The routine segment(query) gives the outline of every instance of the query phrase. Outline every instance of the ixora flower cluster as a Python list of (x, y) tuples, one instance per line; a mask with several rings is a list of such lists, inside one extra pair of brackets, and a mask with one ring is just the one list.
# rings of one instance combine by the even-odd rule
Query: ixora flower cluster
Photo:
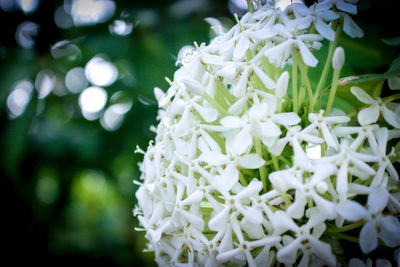
[[(399, 95), (382, 98), (372, 96), (360, 87), (352, 86), (348, 93), (363, 107), (347, 115), (333, 104), (345, 57), (343, 48), (336, 46), (341, 31), (352, 37), (360, 37), (364, 34), (349, 15), (358, 13), (353, 0), (326, 0), (309, 7), (298, 2), (282, 9), (266, 4), (251, 13), (246, 14), (230, 29), (225, 29), (216, 19), (208, 19), (217, 35), (209, 45), (201, 44), (183, 57), (166, 94), (156, 87), (155, 94), (160, 107), (155, 142), (150, 142), (145, 155), (140, 167), (142, 174), (139, 188), (136, 194), (138, 205), (135, 212), (148, 240), (148, 251), (155, 251), (155, 259), (160, 266), (214, 266), (229, 265), (268, 266), (279, 263), (300, 265), (357, 266), (371, 263), (370, 253), (378, 249), (385, 249), (387, 258), (374, 257), (378, 264), (399, 264), (400, 224), (398, 215), (400, 211), (399, 176), (394, 165), (399, 160), (400, 104), (393, 102)], [(309, 69), (324, 64), (317, 86), (313, 86), (309, 76)], [(320, 49), (325, 38), (329, 43), (329, 53), (319, 63), (313, 51)], [(328, 80), (329, 72), (333, 72), (331, 84)], [(395, 76), (390, 83), (397, 85)], [(322, 88), (329, 84), (328, 90)]]

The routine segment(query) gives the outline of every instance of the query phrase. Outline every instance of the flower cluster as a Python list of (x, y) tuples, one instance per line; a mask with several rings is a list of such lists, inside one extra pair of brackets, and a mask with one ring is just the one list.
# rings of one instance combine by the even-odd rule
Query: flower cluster
[[(146, 233), (149, 251), (154, 251), (157, 263), (161, 266), (219, 266), (225, 263), (254, 266), (269, 266), (277, 262), (305, 266), (312, 264), (334, 266), (345, 261), (351, 264), (363, 264), (362, 260), (349, 257), (344, 250), (347, 243), (357, 242), (362, 254), (368, 254), (380, 246), (391, 248), (392, 252), (400, 245), (400, 224), (398, 215), (400, 211), (399, 176), (394, 165), (399, 160), (400, 104), (388, 101), (395, 99), (372, 97), (360, 87), (352, 87), (351, 92), (363, 107), (353, 114), (346, 114), (334, 105), (335, 93), (345, 58), (343, 49), (336, 46), (341, 31), (352, 37), (360, 37), (364, 34), (349, 16), (358, 13), (354, 0), (326, 0), (309, 7), (299, 2), (282, 9), (267, 4), (243, 16), (232, 29), (225, 29), (216, 19), (208, 19), (217, 35), (208, 46), (203, 44), (184, 54), (166, 93), (156, 87), (155, 94), (160, 107), (155, 142), (150, 142), (140, 168), (142, 174), (139, 188), (136, 194), (138, 205), (135, 212)], [(317, 87), (312, 86), (308, 74), (309, 68), (325, 63)], [(330, 42), (328, 56), (320, 64), (313, 52), (320, 48), (324, 39)], [(333, 72), (328, 101), (322, 101), (323, 88), (331, 68)]]

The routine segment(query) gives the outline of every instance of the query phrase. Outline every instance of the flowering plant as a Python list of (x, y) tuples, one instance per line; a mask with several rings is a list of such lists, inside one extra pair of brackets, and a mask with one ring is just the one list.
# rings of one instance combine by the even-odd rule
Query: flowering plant
[[(312, 264), (334, 266), (340, 264), (359, 266), (378, 246), (389, 251), (390, 259), (378, 259), (377, 263), (399, 262), (399, 252), (394, 249), (400, 245), (400, 224), (398, 215), (400, 210), (399, 177), (394, 165), (400, 158), (400, 104), (393, 101), (400, 99), (400, 93), (380, 99), (383, 83), (387, 78), (390, 89), (399, 89), (399, 59), (395, 61), (389, 71), (384, 74), (339, 78), (345, 62), (345, 49), (336, 46), (342, 31), (354, 39), (364, 34), (350, 16), (357, 13), (356, 1), (344, 0), (325, 0), (308, 7), (302, 3), (294, 3), (281, 10), (269, 2), (253, 11), (254, 5), (250, 3), (250, 11), (240, 19), (236, 16), (237, 24), (230, 29), (225, 29), (217, 19), (207, 19), (217, 35), (208, 45), (202, 44), (180, 58), (180, 65), (166, 93), (155, 87), (155, 94), (160, 108), (155, 142), (150, 142), (144, 156), (140, 186), (136, 194), (138, 205), (135, 212), (146, 233), (149, 251), (154, 251), (157, 263), (161, 266), (219, 266), (225, 263), (254, 266), (269, 266), (277, 263), (307, 266)], [(339, 92), (352, 100), (354, 109), (346, 114), (337, 102)], [(314, 54), (322, 45), (324, 38), (330, 42), (327, 56), (320, 62)], [(324, 64), (316, 85), (311, 81), (309, 70), (320, 64)], [(359, 87), (377, 81), (382, 81), (371, 90)], [(347, 248), (352, 248), (352, 256), (345, 252)], [(332, 80), (328, 82), (329, 72), (333, 72)]]

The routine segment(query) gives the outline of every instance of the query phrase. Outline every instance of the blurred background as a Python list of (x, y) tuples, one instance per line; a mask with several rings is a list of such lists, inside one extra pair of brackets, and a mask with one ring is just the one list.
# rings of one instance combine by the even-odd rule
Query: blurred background
[[(217, 17), (227, 26), (233, 25), (232, 13), (242, 14), (246, 8), (245, 0), (184, 0), (120, 1), (102, 0), (0, 0), (0, 155), (0, 171), (4, 241), (6, 257), (10, 257), (16, 264), (24, 261), (62, 265), (77, 264), (102, 264), (124, 266), (154, 266), (153, 254), (142, 252), (146, 243), (143, 233), (135, 231), (138, 223), (132, 212), (136, 203), (134, 194), (138, 186), (131, 181), (139, 179), (138, 164), (143, 156), (134, 153), (137, 145), (144, 149), (155, 136), (150, 129), (156, 122), (157, 106), (153, 95), (155, 85), (165, 91), (168, 87), (165, 76), (172, 78), (181, 47), (209, 41), (213, 36), (204, 17)], [(350, 65), (347, 74), (357, 73), (384, 72), (399, 53), (398, 26), (396, 1), (375, 1), (361, 0), (356, 20), (367, 36), (360, 40), (342, 39)]]

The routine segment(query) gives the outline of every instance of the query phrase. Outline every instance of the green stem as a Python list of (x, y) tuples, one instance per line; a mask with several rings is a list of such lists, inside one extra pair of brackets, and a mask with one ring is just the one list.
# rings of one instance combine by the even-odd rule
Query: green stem
[(229, 102), (231, 104), (233, 104), (236, 100), (235, 98), (229, 91), (223, 83), (222, 81), (218, 80), (217, 83), (217, 90), (220, 90), (222, 93), (226, 98)]
[(271, 156), (273, 163), (273, 164), (275, 171), (278, 171), (280, 169), (279, 166), (278, 161), (276, 156), (272, 155)]
[(213, 106), (224, 116), (228, 116), (229, 114), (227, 110), (225, 109), (216, 101), (207, 93), (205, 93), (207, 92), (203, 93), (203, 98)]
[(359, 241), (359, 239), (355, 237), (340, 233), (335, 233), (335, 235), (333, 236), (340, 238), (338, 239), (343, 239), (354, 243), (358, 243)]
[(252, 13), (254, 12), (254, 8), (253, 5), (252, 0), (247, 0), (247, 4), (249, 12)]
[(244, 177), (240, 170), (239, 171), (239, 179), (240, 183), (244, 186), (247, 186), (247, 182)]
[(312, 102), (313, 98), (313, 95), (310, 81), (309, 81), (307, 73), (307, 69), (305, 65), (303, 64), (301, 64), (300, 70), (302, 79), (302, 83), (303, 81), (306, 87), (309, 100), (310, 106), (310, 112), (313, 112)]
[(289, 196), (286, 192), (283, 192), (280, 194), (286, 205), (289, 206), (292, 204), (291, 200)]
[[(265, 165), (264, 165), (260, 167), (259, 170), (260, 177), (263, 184), (263, 189), (266, 193), (267, 189), (266, 178), (266, 172)], [(254, 137), (254, 141), (256, 152), (262, 159), (263, 157), (262, 149), (262, 145), (259, 137)]]
[[(298, 112), (297, 99), (297, 62), (296, 57), (292, 57), (292, 96), (293, 106), (293, 110), (296, 114)], [(292, 53), (294, 53), (294, 48), (292, 48)]]
[(342, 227), (336, 228), (327, 228), (328, 233), (329, 232), (333, 232), (335, 233), (340, 232), (344, 232), (352, 230), (360, 227), (364, 225), (364, 221), (360, 221), (362, 222), (359, 222), (347, 225)]
[(400, 93), (398, 93), (384, 98), (381, 100), (385, 103), (388, 103), (393, 101), (398, 100), (400, 99)]
[(329, 42), (329, 47), (327, 59), (325, 63), (321, 77), (318, 83), (314, 97), (312, 103), (312, 107), (313, 109), (317, 101), (320, 93), (326, 81), (328, 74), (330, 70), (332, 60), (334, 51), (337, 45), (340, 35), (342, 27), (340, 26), (338, 21), (333, 22), (333, 28), (337, 27), (336, 28), (335, 37), (334, 41)]
[(335, 97), (337, 86), (338, 81), (340, 74), (340, 70), (334, 70), (333, 78), (332, 81), (332, 85), (330, 91), (329, 97), (326, 109), (324, 116), (328, 116), (330, 112), (333, 105), (333, 104)]

